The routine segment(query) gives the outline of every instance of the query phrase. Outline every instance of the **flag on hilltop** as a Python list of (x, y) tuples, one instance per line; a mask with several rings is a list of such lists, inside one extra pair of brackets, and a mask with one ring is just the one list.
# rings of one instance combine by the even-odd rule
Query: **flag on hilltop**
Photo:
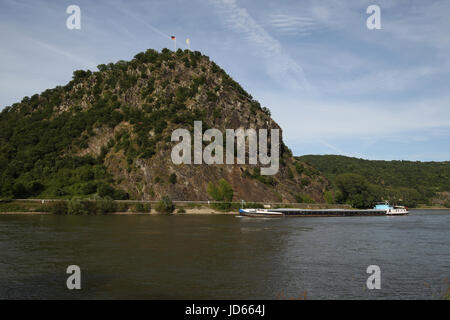
[(174, 42), (174, 51), (176, 51), (176, 37), (172, 35), (171, 38), (171, 40), (175, 41)]

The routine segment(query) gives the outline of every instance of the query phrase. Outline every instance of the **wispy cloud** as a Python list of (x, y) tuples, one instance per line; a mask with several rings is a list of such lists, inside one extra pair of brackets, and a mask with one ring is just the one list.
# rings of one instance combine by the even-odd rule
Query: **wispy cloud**
[(341, 82), (336, 82), (333, 75), (333, 79), (321, 79), (323, 89), (323, 93), (333, 93), (346, 94), (354, 96), (360, 96), (368, 94), (384, 93), (407, 92), (408, 90), (420, 88), (423, 84), (424, 80), (429, 77), (436, 76), (440, 71), (439, 69), (424, 65), (426, 66), (418, 66), (411, 68), (398, 68), (394, 67), (391, 69), (381, 68), (372, 70), (366, 73), (362, 72), (349, 75), (351, 76), (341, 77)]
[(84, 67), (90, 69), (94, 69), (97, 67), (96, 66), (95, 62), (89, 60), (76, 54), (70, 52), (62, 49), (54, 45), (52, 45), (43, 41), (35, 39), (28, 39), (29, 42), (34, 43), (50, 52), (61, 56), (64, 58), (69, 59), (80, 64)]
[(321, 138), (319, 138), (315, 140), (329, 149), (334, 153), (342, 155), (346, 153), (338, 147), (328, 142)]
[(387, 30), (399, 39), (418, 42), (419, 43), (429, 44), (437, 48), (450, 48), (450, 38), (448, 35), (450, 28), (450, 21), (449, 17), (450, 11), (450, 1), (436, 1), (430, 2), (420, 2), (410, 7), (407, 13), (396, 11), (388, 21)]
[(238, 33), (249, 43), (258, 48), (257, 54), (265, 60), (267, 70), (269, 74), (288, 86), (294, 87), (298, 89), (312, 89), (306, 78), (302, 67), (286, 53), (278, 40), (273, 37), (265, 30), (263, 26), (254, 19), (245, 8), (240, 7), (235, 0), (214, 0), (213, 2), (218, 8), (220, 17), (222, 17), (227, 27)]
[(129, 10), (127, 5), (120, 1), (112, 4), (113, 7), (117, 10), (125, 14), (129, 17), (145, 26), (157, 34), (165, 38), (170, 38), (170, 35), (166, 33), (159, 28), (149, 23), (146, 19), (142, 18), (135, 12), (131, 10)]
[(282, 34), (291, 35), (309, 35), (315, 30), (319, 29), (319, 25), (315, 22), (313, 18), (306, 16), (296, 16), (284, 14), (272, 14), (269, 18), (267, 25)]

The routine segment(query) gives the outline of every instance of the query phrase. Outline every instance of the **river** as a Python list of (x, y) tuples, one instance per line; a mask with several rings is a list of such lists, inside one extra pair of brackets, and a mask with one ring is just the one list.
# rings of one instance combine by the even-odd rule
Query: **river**
[[(414, 210), (408, 216), (392, 217), (327, 217), (256, 219), (224, 215), (146, 215), (74, 216), (36, 215), (0, 215), (0, 299), (305, 299), (442, 299), (447, 290), (450, 273), (450, 210)], [(66, 286), (66, 267), (77, 264), (81, 269), (82, 290), (68, 290)], [(381, 271), (381, 289), (368, 290), (366, 283), (369, 274), (365, 271), (369, 265), (378, 265)]]

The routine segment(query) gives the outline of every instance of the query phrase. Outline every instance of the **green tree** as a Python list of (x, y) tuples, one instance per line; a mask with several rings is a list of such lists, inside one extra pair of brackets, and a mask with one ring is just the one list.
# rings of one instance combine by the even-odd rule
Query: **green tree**
[(220, 179), (218, 185), (216, 185), (211, 182), (209, 182), (207, 188), (207, 192), (214, 200), (219, 201), (231, 202), (231, 201), (233, 197), (233, 190), (231, 186), (224, 178)]
[(96, 213), (102, 214), (106, 214), (116, 212), (117, 210), (117, 205), (115, 201), (110, 197), (104, 197), (106, 198), (101, 198), (95, 199)]
[(157, 204), (155, 208), (157, 212), (162, 213), (166, 213), (168, 214), (173, 213), (174, 209), (175, 211), (175, 206), (174, 206), (172, 201), (169, 197), (165, 196), (157, 203)]
[(45, 204), (45, 205), (50, 213), (58, 215), (64, 215), (68, 213), (68, 205), (67, 201), (52, 201), (52, 202)]
[(333, 195), (331, 191), (326, 191), (324, 194), (324, 199), (327, 204), (331, 204), (334, 203), (334, 199)]
[(78, 215), (89, 214), (88, 210), (87, 210), (85, 205), (81, 199), (76, 198), (72, 198), (68, 203), (68, 207), (67, 210), (68, 214), (73, 215)]
[(336, 177), (336, 184), (340, 191), (340, 198), (337, 200), (342, 203), (346, 203), (358, 208), (363, 208), (370, 207), (373, 203), (375, 199), (371, 191), (370, 185), (364, 177), (359, 175), (350, 173), (345, 173), (347, 174), (342, 174)]
[(315, 203), (315, 201), (309, 196), (305, 194), (300, 194), (296, 196), (296, 201), (299, 203)]
[(24, 198), (28, 197), (29, 193), (29, 192), (22, 182), (16, 182), (13, 187), (13, 196), (16, 198)]
[(135, 207), (135, 211), (141, 213), (150, 213), (151, 209), (151, 208), (150, 204), (137, 203)]
[(222, 202), (219, 204), (214, 204), (214, 206), (221, 210), (226, 210), (230, 208), (232, 199), (234, 193), (232, 187), (226, 180), (222, 178), (219, 181), (217, 185), (216, 185), (211, 182), (208, 183), (207, 192), (214, 200)]

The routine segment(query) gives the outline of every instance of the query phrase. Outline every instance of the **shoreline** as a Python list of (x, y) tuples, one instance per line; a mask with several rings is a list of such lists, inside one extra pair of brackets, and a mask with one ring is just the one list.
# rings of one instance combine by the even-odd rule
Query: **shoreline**
[[(236, 203), (226, 211), (222, 211), (213, 207), (213, 204), (209, 204), (196, 202), (182, 202), (180, 201), (176, 203), (174, 212), (169, 214), (165, 213), (160, 213), (156, 211), (154, 206), (144, 206), (138, 207), (139, 201), (117, 201), (118, 203), (125, 202), (128, 204), (124, 207), (116, 207), (117, 212), (86, 214), (89, 215), (174, 215), (178, 216), (183, 215), (239, 215), (239, 207)], [(48, 208), (44, 208), (42, 200), (32, 199), (27, 200), (16, 199), (6, 202), (0, 202), (0, 215), (42, 215), (53, 214)], [(334, 204), (315, 204), (313, 205), (296, 203), (298, 204), (277, 204), (271, 203), (270, 206), (274, 206), (274, 208), (286, 207), (287, 208), (314, 209), (327, 209), (344, 208), (344, 205)], [(412, 211), (417, 210), (431, 210), (429, 211), (443, 210), (450, 211), (450, 208), (434, 206), (420, 206), (422, 207), (408, 208)], [(263, 205), (267, 208), (269, 204), (259, 203), (254, 204)], [(348, 205), (346, 209), (352, 209)], [(145, 210), (143, 212), (138, 210)]]
[[(186, 215), (238, 215), (239, 213), (238, 211), (234, 212), (224, 212), (211, 209), (184, 209), (187, 211), (183, 213), (174, 212), (169, 214), (165, 213), (158, 213), (153, 210), (147, 213), (137, 212), (116, 212), (104, 214), (87, 214), (86, 216), (92, 215), (93, 216), (121, 215), (144, 215), (148, 216), (169, 215), (179, 216)], [(22, 211), (16, 212), (0, 212), (0, 215), (55, 215), (49, 212), (36, 212), (28, 211), (30, 212)], [(66, 214), (61, 216), (67, 216)]]
[[(169, 215), (177, 216), (190, 215), (239, 215), (238, 210), (234, 211), (220, 211), (208, 208), (197, 208), (195, 209), (185, 209), (186, 212), (181, 213), (175, 212), (169, 214), (165, 213), (159, 213), (152, 209), (151, 212), (146, 213), (129, 211), (125, 212), (116, 212), (104, 214), (93, 214), (93, 216), (116, 215), (124, 215), (122, 216), (131, 215), (144, 215), (148, 216)], [(0, 215), (54, 215), (49, 212), (18, 211), (16, 212), (0, 212)], [(431, 207), (429, 208), (410, 208), (410, 210), (446, 210), (450, 211), (450, 208), (445, 208)]]

